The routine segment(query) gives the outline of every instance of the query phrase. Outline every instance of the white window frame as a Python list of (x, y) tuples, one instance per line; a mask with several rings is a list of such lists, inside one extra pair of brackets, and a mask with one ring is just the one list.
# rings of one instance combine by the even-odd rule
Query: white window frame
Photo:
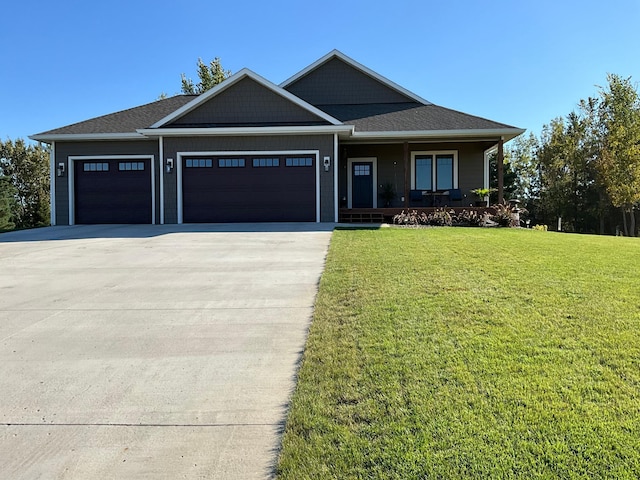
[(411, 189), (416, 190), (416, 157), (421, 156), (432, 156), (432, 187), (431, 191), (437, 191), (437, 156), (442, 155), (453, 156), (453, 189), (458, 189), (458, 150), (439, 150), (437, 151), (411, 151)]

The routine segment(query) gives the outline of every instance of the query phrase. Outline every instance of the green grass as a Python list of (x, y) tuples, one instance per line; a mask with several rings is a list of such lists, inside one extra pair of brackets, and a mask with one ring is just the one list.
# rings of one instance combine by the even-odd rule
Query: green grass
[(289, 416), (277, 469), (280, 479), (334, 478), (437, 479), (492, 478), (640, 478), (640, 243), (637, 239), (572, 235), (518, 230), (439, 228), (435, 229), (383, 229), (375, 231), (335, 231), (320, 287), (315, 312)]

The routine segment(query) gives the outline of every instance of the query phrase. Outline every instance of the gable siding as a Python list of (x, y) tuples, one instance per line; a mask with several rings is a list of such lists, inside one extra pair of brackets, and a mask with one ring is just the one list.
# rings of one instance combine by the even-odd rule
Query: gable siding
[(207, 125), (230, 126), (271, 125), (330, 124), (326, 120), (322, 119), (305, 109), (291, 102), (269, 89), (249, 78), (245, 78), (216, 95), (192, 111), (177, 120), (170, 125), (175, 127), (184, 126)]
[[(232, 137), (199, 137), (177, 138), (165, 137), (164, 142), (164, 158), (172, 158), (177, 162), (177, 152), (204, 152), (223, 151), (232, 153), (234, 151), (279, 151), (302, 150), (318, 150), (320, 166), (320, 222), (333, 222), (335, 218), (333, 186), (334, 182), (333, 169), (334, 156), (332, 135), (298, 135), (296, 136), (271, 136), (249, 137), (236, 136)], [(165, 223), (177, 223), (178, 218), (177, 205), (177, 174), (175, 170), (170, 173), (164, 173), (165, 213)], [(322, 164), (324, 156), (330, 156), (332, 164), (329, 172), (325, 172)]]
[(65, 175), (61, 177), (55, 176), (56, 225), (69, 225), (69, 202), (68, 185), (70, 167), (68, 159), (69, 156), (80, 156), (127, 155), (153, 155), (156, 161), (156, 179), (155, 183), (156, 195), (156, 210), (155, 215), (156, 223), (159, 223), (159, 197), (157, 193), (159, 189), (159, 167), (158, 163), (159, 153), (159, 146), (158, 141), (151, 140), (147, 141), (117, 141), (95, 142), (55, 142), (55, 165), (65, 163)]
[(352, 104), (389, 103), (412, 102), (416, 101), (383, 84), (337, 58), (333, 58), (313, 71), (286, 87), (287, 90), (313, 105)]

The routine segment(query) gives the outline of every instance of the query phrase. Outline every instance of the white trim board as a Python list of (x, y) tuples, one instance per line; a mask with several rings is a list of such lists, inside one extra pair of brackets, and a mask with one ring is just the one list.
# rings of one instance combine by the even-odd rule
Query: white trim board
[(50, 149), (50, 225), (55, 227), (56, 223), (56, 197), (57, 173), (56, 168), (57, 170), (55, 151), (55, 142), (52, 142)]
[(353, 192), (352, 190), (353, 178), (352, 165), (354, 162), (363, 163), (372, 163), (372, 181), (373, 195), (372, 208), (377, 208), (377, 157), (356, 157), (354, 158), (348, 158), (347, 163), (347, 206), (349, 209), (353, 208), (352, 196)]
[(75, 225), (75, 190), (74, 186), (75, 178), (75, 161), (88, 160), (150, 160), (151, 176), (151, 192), (152, 197), (151, 216), (151, 224), (156, 224), (155, 217), (156, 204), (155, 185), (155, 155), (76, 155), (68, 157), (67, 167), (68, 169), (68, 195), (69, 205), (68, 209), (69, 217), (69, 225)]
[(315, 178), (316, 223), (320, 222), (320, 150), (293, 150), (271, 151), (239, 151), (227, 150), (225, 151), (186, 151), (176, 152), (176, 158), (174, 168), (177, 173), (177, 186), (176, 190), (177, 212), (177, 224), (183, 224), (183, 184), (182, 159), (186, 156), (213, 156), (233, 156), (274, 155), (315, 155)]

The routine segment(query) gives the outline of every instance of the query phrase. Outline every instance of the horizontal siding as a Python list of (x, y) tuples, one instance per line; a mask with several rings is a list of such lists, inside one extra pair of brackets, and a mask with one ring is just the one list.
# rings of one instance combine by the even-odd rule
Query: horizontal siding
[[(341, 208), (347, 206), (347, 159), (361, 157), (376, 157), (378, 169), (378, 195), (381, 191), (380, 185), (391, 183), (396, 191), (396, 197), (392, 203), (391, 207), (403, 207), (402, 198), (405, 190), (404, 173), (404, 144), (393, 144), (349, 145), (342, 148), (340, 163), (339, 190)], [(467, 195), (462, 205), (468, 205), (473, 203), (475, 199), (470, 190), (483, 187), (484, 181), (484, 151), (492, 147), (495, 143), (479, 142), (471, 142), (467, 143), (441, 143), (409, 144), (409, 160), (413, 151), (431, 151), (454, 150), (458, 152), (458, 183), (463, 195)], [(378, 197), (379, 206), (382, 200)]]

